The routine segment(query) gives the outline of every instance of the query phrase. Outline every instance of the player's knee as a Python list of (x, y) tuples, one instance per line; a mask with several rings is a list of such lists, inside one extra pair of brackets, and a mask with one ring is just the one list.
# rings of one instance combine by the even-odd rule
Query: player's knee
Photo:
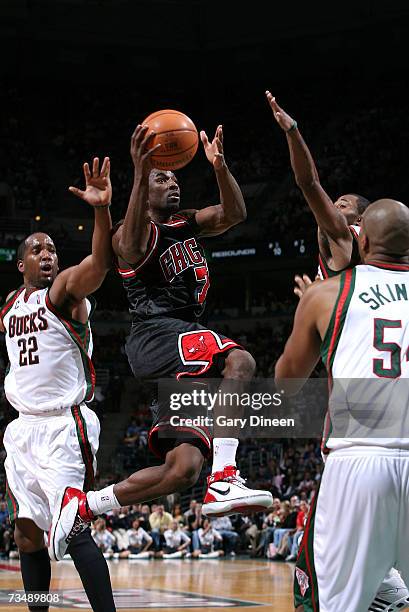
[(191, 487), (196, 483), (199, 477), (203, 463), (203, 456), (197, 448), (187, 444), (183, 444), (167, 454), (166, 462), (168, 469), (168, 476), (176, 490), (174, 491), (181, 491)]
[(14, 532), (14, 536), (15, 542), (19, 550), (24, 553), (33, 553), (38, 551), (44, 548), (44, 538), (43, 534), (29, 534), (25, 533), (16, 525)]
[(225, 378), (241, 380), (249, 380), (254, 376), (256, 368), (256, 362), (252, 355), (246, 351), (237, 349), (230, 352), (225, 361), (225, 367), (222, 374)]
[(300, 606), (298, 606), (295, 610), (295, 612), (304, 612), (304, 606), (302, 605)]

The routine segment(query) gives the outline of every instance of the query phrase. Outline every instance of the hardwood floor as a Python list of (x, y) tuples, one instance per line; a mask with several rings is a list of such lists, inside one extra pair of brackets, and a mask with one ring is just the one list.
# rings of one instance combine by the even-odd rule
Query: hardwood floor
[[(266, 611), (283, 612), (293, 612), (292, 599), (292, 579), (294, 568), (292, 564), (253, 560), (228, 559), (224, 560), (192, 560), (110, 561), (109, 565), (118, 609), (127, 610), (160, 608), (172, 612), (181, 608), (195, 612), (205, 611), (215, 612), (221, 608), (231, 608), (240, 607), (241, 612), (254, 611), (259, 607)], [(79, 579), (71, 561), (64, 561), (52, 566), (52, 591), (59, 594), (64, 593), (64, 600), (57, 607), (73, 611), (80, 609), (90, 609), (86, 604)], [(10, 612), (27, 609), (24, 605), (15, 605), (8, 603), (10, 597), (8, 593), (18, 592), (22, 587), (18, 561), (0, 561), (0, 612)]]

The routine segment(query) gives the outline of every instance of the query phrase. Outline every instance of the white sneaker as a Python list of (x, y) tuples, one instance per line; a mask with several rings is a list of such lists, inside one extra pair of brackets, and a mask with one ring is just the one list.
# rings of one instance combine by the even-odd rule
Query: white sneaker
[(409, 609), (409, 592), (399, 573), (393, 569), (386, 577), (379, 590), (374, 600), (369, 608), (369, 612), (395, 612)]
[(247, 514), (264, 511), (272, 506), (273, 500), (271, 493), (263, 490), (252, 490), (245, 486), (245, 480), (239, 476), (239, 472), (235, 466), (226, 466), (223, 471), (212, 473), (207, 480), (207, 489), (202, 508), (202, 514), (209, 517), (218, 517), (227, 516), (239, 513), (245, 513)]
[(48, 551), (51, 560), (58, 561), (63, 559), (72, 538), (79, 534), (87, 528), (91, 521), (95, 518), (88, 506), (86, 495), (83, 491), (72, 487), (67, 487), (56, 495), (55, 509), (50, 530), (48, 536)]

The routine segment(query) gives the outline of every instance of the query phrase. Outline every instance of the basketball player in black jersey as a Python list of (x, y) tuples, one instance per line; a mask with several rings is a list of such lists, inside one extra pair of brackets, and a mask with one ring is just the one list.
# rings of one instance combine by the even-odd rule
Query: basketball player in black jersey
[[(266, 95), (276, 121), (286, 134), (290, 153), (290, 158), (296, 181), (314, 215), (318, 225), (319, 267), (319, 278), (324, 279), (338, 275), (344, 270), (360, 263), (360, 258), (357, 239), (360, 229), (361, 216), (370, 203), (367, 199), (356, 194), (343, 195), (334, 203), (321, 185), (315, 163), (309, 150), (298, 129), (297, 124), (277, 103), (271, 93), (267, 90)], [(369, 610), (387, 610), (391, 612), (403, 608), (408, 596), (408, 589), (396, 570), (391, 570), (386, 576)], [(298, 557), (294, 581), (295, 605), (297, 612), (308, 612), (313, 609), (319, 612), (319, 605), (313, 606), (313, 585), (305, 582), (306, 558), (310, 540), (304, 540)], [(295, 277), (296, 285), (294, 291), (300, 299), (307, 288), (313, 281), (305, 274)], [(312, 503), (311, 515), (314, 508)]]
[[(151, 156), (157, 147), (149, 148), (155, 133), (147, 133), (147, 127), (138, 125), (132, 137), (131, 152), (135, 171), (133, 188), (125, 218), (114, 233), (112, 245), (117, 258), (117, 264), (128, 298), (133, 319), (131, 332), (125, 348), (133, 373), (139, 379), (216, 377), (241, 382), (251, 379), (255, 370), (254, 358), (234, 341), (201, 325), (197, 321), (203, 311), (210, 282), (208, 269), (200, 237), (218, 235), (246, 219), (245, 203), (240, 188), (229, 171), (224, 158), (222, 125), (218, 127), (212, 142), (202, 131), (201, 138), (207, 158), (214, 169), (220, 192), (220, 203), (200, 210), (185, 210), (179, 213), (180, 189), (176, 177), (172, 172), (152, 169)], [(176, 427), (171, 424), (169, 408), (157, 406), (149, 436), (149, 445), (152, 451), (165, 462), (161, 466), (140, 470), (122, 482), (99, 491), (85, 493), (68, 488), (59, 514), (54, 518), (58, 523), (55, 548), (64, 554), (64, 542), (82, 523), (86, 524), (95, 516), (113, 508), (149, 500), (190, 487), (197, 481), (205, 458), (209, 457), (213, 445), (213, 466), (202, 510), (208, 516), (221, 516), (242, 512), (262, 511), (272, 505), (271, 493), (247, 488), (236, 467), (237, 438), (214, 437), (213, 444), (206, 427)], [(80, 500), (78, 513), (70, 512), (70, 502), (74, 497)], [(161, 436), (161, 431), (169, 433), (176, 429), (174, 438)]]
[(359, 232), (359, 225), (362, 214), (370, 202), (362, 196), (355, 194), (348, 194), (340, 196), (334, 203), (321, 185), (315, 163), (309, 150), (298, 129), (297, 124), (277, 103), (271, 93), (267, 91), (266, 96), (278, 124), (286, 134), (290, 155), (291, 163), (296, 182), (315, 217), (318, 227), (319, 265), (319, 273), (322, 278), (333, 276), (348, 268), (357, 264), (360, 260), (356, 239)]

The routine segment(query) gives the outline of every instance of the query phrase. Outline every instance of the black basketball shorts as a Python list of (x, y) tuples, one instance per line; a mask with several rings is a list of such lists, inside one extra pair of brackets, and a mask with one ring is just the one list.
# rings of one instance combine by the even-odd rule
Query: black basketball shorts
[[(197, 323), (191, 323), (171, 318), (158, 318), (134, 324), (127, 339), (125, 349), (134, 376), (138, 379), (153, 381), (163, 378), (189, 379), (202, 378), (219, 378), (224, 368), (225, 359), (231, 350), (243, 348), (236, 342)], [(169, 407), (160, 405), (154, 401), (152, 405), (153, 424), (149, 434), (149, 447), (155, 455), (163, 459), (168, 451), (185, 441), (198, 447), (206, 459), (211, 453), (211, 434), (205, 427), (184, 427), (182, 431), (169, 423), (170, 416)], [(179, 430), (175, 439), (170, 436), (172, 428)], [(160, 435), (166, 431), (166, 437)]]

